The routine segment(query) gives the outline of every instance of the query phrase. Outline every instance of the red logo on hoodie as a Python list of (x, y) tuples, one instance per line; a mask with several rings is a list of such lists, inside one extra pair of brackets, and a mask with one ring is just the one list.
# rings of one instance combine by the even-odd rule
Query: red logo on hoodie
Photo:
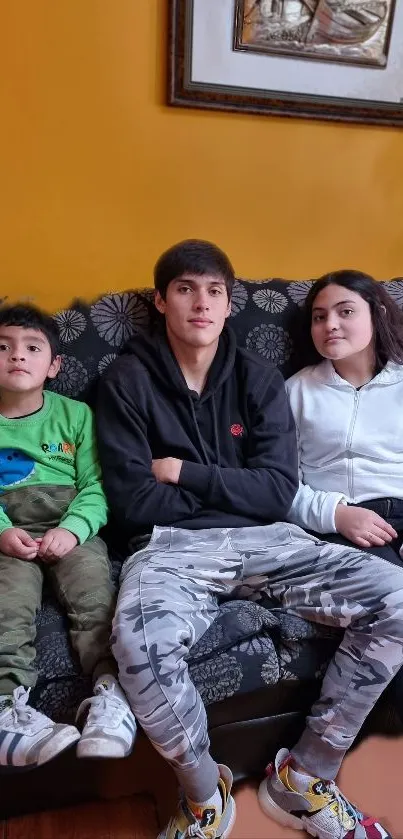
[(240, 424), (236, 423), (232, 425), (231, 424), (230, 430), (231, 434), (235, 437), (237, 437), (242, 436), (244, 432), (244, 427)]

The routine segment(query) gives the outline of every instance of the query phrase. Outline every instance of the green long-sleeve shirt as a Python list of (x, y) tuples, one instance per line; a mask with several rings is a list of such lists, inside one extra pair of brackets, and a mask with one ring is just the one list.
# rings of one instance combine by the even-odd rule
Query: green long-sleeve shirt
[(86, 404), (45, 390), (43, 407), (34, 414), (16, 419), (0, 416), (0, 533), (14, 525), (1, 505), (3, 500), (6, 508), (6, 495), (8, 491), (32, 485), (53, 485), (75, 487), (77, 492), (59, 524), (76, 535), (80, 543), (95, 535), (107, 520), (107, 503), (102, 487), (100, 467), (96, 447), (93, 414)]

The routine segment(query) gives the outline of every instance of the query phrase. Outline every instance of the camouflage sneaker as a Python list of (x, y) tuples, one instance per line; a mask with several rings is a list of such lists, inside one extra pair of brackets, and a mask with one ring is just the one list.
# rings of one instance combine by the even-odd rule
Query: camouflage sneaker
[(176, 814), (171, 819), (166, 828), (159, 834), (158, 839), (187, 839), (192, 836), (196, 839), (227, 839), (230, 835), (235, 819), (236, 811), (234, 798), (230, 795), (233, 779), (232, 774), (226, 766), (219, 765), (220, 775), (218, 786), (223, 802), (222, 812), (218, 812), (214, 806), (205, 806), (198, 811), (194, 804), (191, 810), (185, 797), (180, 802)]
[(274, 765), (270, 764), (267, 770), (267, 778), (261, 782), (258, 794), (259, 802), (265, 814), (283, 826), (305, 831), (310, 835), (319, 839), (392, 839), (391, 835), (374, 819), (364, 815), (343, 796), (335, 783), (316, 778), (308, 779), (307, 788), (304, 792), (295, 791), (288, 778), (288, 772), (291, 756), (285, 748), (278, 752)]

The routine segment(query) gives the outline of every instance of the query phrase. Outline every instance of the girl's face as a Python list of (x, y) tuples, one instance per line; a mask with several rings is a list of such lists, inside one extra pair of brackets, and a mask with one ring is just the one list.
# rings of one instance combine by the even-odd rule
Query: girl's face
[(359, 294), (340, 285), (331, 284), (320, 291), (313, 303), (311, 329), (312, 339), (316, 349), (323, 357), (335, 361), (345, 359), (361, 353), (368, 353), (372, 358), (373, 352), (373, 327), (371, 313), (369, 305)]

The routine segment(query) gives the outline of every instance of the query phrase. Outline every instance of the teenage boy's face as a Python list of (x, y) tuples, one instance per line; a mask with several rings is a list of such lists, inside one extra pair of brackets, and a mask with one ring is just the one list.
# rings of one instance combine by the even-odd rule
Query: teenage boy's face
[(60, 356), (56, 356), (52, 361), (49, 341), (42, 332), (28, 328), (16, 326), (0, 326), (0, 391), (18, 393), (33, 392), (42, 388), (46, 378), (54, 378), (58, 373), (60, 366)]
[(217, 342), (218, 338), (231, 311), (231, 304), (228, 298), (225, 282), (222, 278), (208, 275), (200, 276), (188, 274), (170, 282), (168, 286), (165, 300), (156, 292), (155, 304), (157, 308), (165, 317), (168, 336), (173, 338), (194, 348), (208, 347)]

